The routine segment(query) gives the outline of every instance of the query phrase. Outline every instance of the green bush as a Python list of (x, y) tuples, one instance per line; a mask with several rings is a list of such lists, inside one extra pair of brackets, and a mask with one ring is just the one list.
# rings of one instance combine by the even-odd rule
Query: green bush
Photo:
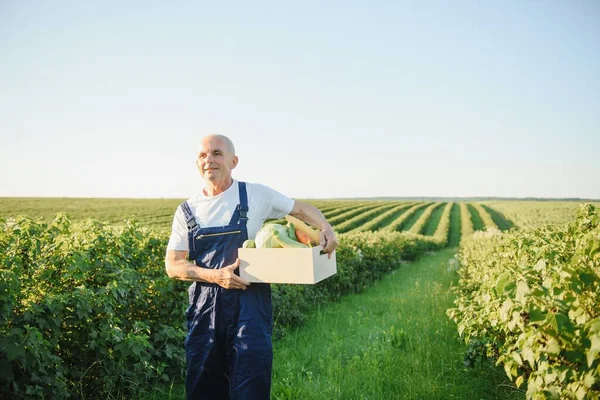
[(186, 299), (184, 285), (167, 278), (163, 265), (165, 246), (164, 237), (142, 229), (130, 221), (115, 229), (93, 221), (87, 221), (75, 229), (64, 215), (60, 215), (50, 224), (21, 218), (3, 223), (0, 229), (0, 361), (1, 371), (0, 382), (3, 394), (16, 397), (65, 398), (75, 393), (86, 395), (137, 389), (136, 385), (151, 381), (168, 381), (182, 374), (183, 345), (184, 334), (182, 315)]
[(470, 346), (469, 360), (485, 357), (492, 357), (502, 364), (507, 374), (519, 386), (527, 382), (527, 399), (597, 399), (600, 394), (600, 228), (598, 216), (593, 206), (587, 205), (580, 208), (574, 221), (564, 226), (548, 226), (531, 231), (504, 233), (499, 232), (475, 233), (472, 239), (463, 242), (458, 255), (460, 282), (456, 290), (455, 308), (448, 310), (448, 314), (457, 324), (459, 333)]

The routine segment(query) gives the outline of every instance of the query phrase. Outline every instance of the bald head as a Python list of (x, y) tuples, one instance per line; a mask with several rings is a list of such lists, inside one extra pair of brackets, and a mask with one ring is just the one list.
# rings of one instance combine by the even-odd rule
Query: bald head
[(212, 189), (208, 191), (209, 195), (214, 195), (221, 192), (230, 186), (232, 182), (231, 172), (238, 165), (238, 158), (235, 154), (234, 146), (231, 140), (225, 136), (221, 135), (210, 135), (202, 138), (197, 157), (196, 164), (200, 173), (205, 181)]
[(218, 134), (211, 134), (202, 138), (200, 148), (202, 148), (204, 143), (206, 143), (212, 139), (217, 139), (222, 141), (227, 148), (227, 150), (231, 155), (235, 155), (235, 148), (233, 142), (226, 136)]

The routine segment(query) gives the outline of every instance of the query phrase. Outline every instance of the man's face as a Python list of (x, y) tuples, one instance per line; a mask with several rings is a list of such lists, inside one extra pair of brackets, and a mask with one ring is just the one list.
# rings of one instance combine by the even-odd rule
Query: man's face
[(231, 171), (237, 164), (237, 156), (233, 155), (230, 149), (225, 141), (217, 137), (208, 137), (203, 139), (201, 145), (196, 163), (202, 176), (205, 181), (215, 183), (228, 183), (231, 178)]

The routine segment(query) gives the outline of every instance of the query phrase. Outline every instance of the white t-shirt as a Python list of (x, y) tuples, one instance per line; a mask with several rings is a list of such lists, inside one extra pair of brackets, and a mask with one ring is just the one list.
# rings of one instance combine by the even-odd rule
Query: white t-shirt
[[(295, 201), (280, 193), (264, 185), (252, 183), (246, 183), (246, 188), (249, 208), (247, 225), (249, 240), (254, 238), (266, 219), (279, 219), (290, 213), (294, 207)], [(201, 228), (223, 226), (228, 225), (237, 206), (240, 202), (238, 181), (233, 180), (233, 184), (224, 192), (218, 195), (210, 197), (205, 196), (202, 191), (196, 196), (187, 200), (197, 223)], [(176, 250), (189, 251), (188, 240), (188, 228), (182, 208), (178, 206), (173, 221), (171, 235), (168, 243), (167, 250)]]

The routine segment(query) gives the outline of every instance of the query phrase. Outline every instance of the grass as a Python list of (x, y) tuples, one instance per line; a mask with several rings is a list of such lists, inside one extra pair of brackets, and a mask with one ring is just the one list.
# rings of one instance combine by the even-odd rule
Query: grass
[(421, 207), (417, 209), (411, 214), (406, 218), (402, 224), (397, 230), (402, 231), (408, 231), (416, 222), (419, 218), (424, 212), (427, 207), (428, 206), (432, 204), (433, 203), (423, 203)]
[(447, 203), (438, 203), (428, 219), (421, 233), (427, 236), (433, 236), (439, 224), (442, 214)]
[(493, 221), (500, 230), (504, 231), (509, 230), (514, 226), (512, 222), (506, 218), (505, 218), (503, 214), (496, 210), (495, 210), (488, 206), (482, 204), (482, 206), (490, 215)]
[(485, 230), (485, 226), (481, 217), (475, 207), (474, 208), (471, 204), (467, 204), (467, 207), (469, 211), (474, 231), (483, 230)]
[(451, 210), (450, 217), (450, 227), (448, 239), (448, 245), (452, 247), (459, 245), (461, 236), (461, 223), (460, 208), (458, 203), (454, 203)]
[(341, 223), (335, 224), (334, 223), (333, 227), (336, 232), (342, 233), (350, 231), (354, 229), (359, 228), (363, 225), (367, 223), (371, 220), (377, 217), (398, 206), (401, 203), (387, 203), (356, 216)]
[(167, 386), (162, 386), (159, 384), (155, 387), (139, 391), (134, 394), (129, 394), (125, 396), (117, 394), (108, 397), (107, 400), (135, 400), (133, 399), (142, 400), (182, 400), (186, 398), (185, 393), (185, 385), (172, 383)]
[(452, 306), (452, 295), (447, 291), (457, 278), (455, 272), (448, 269), (448, 260), (452, 258), (454, 250), (450, 248), (405, 265), (362, 294), (344, 297), (340, 302), (328, 305), (314, 312), (304, 327), (290, 333), (275, 345), (274, 375), (272, 391), (272, 399), (498, 399), (523, 399), (525, 394), (512, 386), (501, 369), (486, 363), (475, 368), (463, 367), (463, 356), (466, 347), (457, 339), (456, 326), (445, 316), (445, 310)]
[(413, 203), (404, 203), (401, 208), (396, 211), (383, 221), (375, 228), (372, 229), (376, 230), (383, 229), (389, 225), (395, 220), (405, 213), (408, 209), (414, 205)]

